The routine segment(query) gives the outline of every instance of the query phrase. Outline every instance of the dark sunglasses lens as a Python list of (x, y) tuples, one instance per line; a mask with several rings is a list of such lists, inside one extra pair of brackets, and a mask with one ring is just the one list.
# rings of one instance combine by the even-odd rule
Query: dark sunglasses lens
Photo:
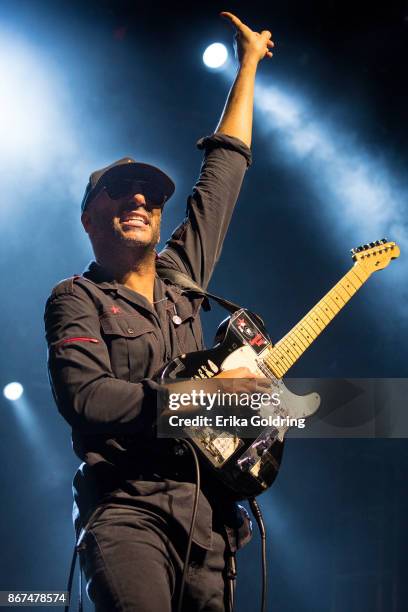
[(120, 180), (111, 180), (106, 183), (105, 187), (108, 194), (110, 198), (115, 200), (126, 196), (131, 195), (132, 187), (134, 181), (123, 179)]
[(164, 195), (154, 186), (143, 181), (139, 181), (127, 179), (119, 179), (115, 180), (112, 180), (106, 183), (105, 188), (110, 198), (115, 200), (126, 197), (130, 197), (137, 193), (143, 194), (146, 198), (147, 202), (152, 205), (161, 206), (164, 204)]

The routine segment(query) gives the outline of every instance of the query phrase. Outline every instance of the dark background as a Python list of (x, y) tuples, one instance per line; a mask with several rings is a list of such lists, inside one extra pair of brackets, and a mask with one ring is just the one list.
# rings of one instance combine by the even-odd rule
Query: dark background
[[(275, 57), (260, 64), (258, 82), (302, 110), (296, 124), (280, 123), (256, 108), (253, 145), (254, 163), (250, 168), (211, 289), (261, 313), (276, 341), (349, 269), (348, 249), (384, 236), (401, 244), (401, 257), (385, 271), (373, 277), (291, 372), (292, 376), (393, 378), (407, 377), (406, 201), (408, 4), (337, 1), (195, 3), (189, 6), (107, 1), (0, 3), (0, 157), (3, 185), (0, 210), (0, 286), (3, 299), (1, 385), (17, 379), (25, 386), (24, 400), (13, 404), (1, 398), (2, 529), (1, 586), (3, 590), (65, 588), (73, 540), (70, 484), (77, 462), (70, 448), (69, 429), (55, 409), (47, 383), (42, 321), (43, 303), (56, 281), (82, 271), (92, 256), (79, 221), (79, 205), (89, 172), (127, 154), (161, 166), (176, 180), (177, 193), (168, 205), (163, 225), (164, 238), (178, 222), (201, 161), (195, 140), (215, 129), (232, 77), (206, 70), (200, 58), (206, 46), (216, 40), (231, 45), (232, 29), (216, 15), (221, 9), (234, 12), (254, 29), (271, 29), (276, 43)], [(279, 479), (260, 499), (269, 531), (269, 610), (276, 612), (401, 612), (407, 609), (407, 444), (405, 439), (289, 440)], [(260, 549), (257, 537), (239, 556), (238, 612), (258, 608), (260, 582)], [(301, 154), (293, 145), (293, 135), (304, 138), (303, 127), (319, 129), (323, 139), (314, 150)], [(223, 312), (216, 308), (203, 319), (209, 343)]]

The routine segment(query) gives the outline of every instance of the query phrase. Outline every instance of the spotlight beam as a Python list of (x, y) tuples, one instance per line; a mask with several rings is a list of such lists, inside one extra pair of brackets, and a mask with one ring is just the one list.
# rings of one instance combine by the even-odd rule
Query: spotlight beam
[(391, 174), (385, 166), (383, 160), (376, 159), (355, 142), (354, 138), (345, 131), (332, 126), (320, 119), (322, 109), (317, 107), (313, 110), (308, 106), (307, 102), (285, 93), (279, 88), (259, 83), (256, 88), (256, 109), (261, 121), (261, 128), (266, 132), (274, 130), (282, 132), (282, 138), (276, 140), (289, 158), (298, 160), (309, 172), (311, 182), (319, 188), (319, 193), (324, 193), (325, 201), (332, 199), (332, 204), (325, 209), (328, 215), (334, 216), (343, 224), (355, 229), (357, 243), (360, 238), (371, 240), (376, 236), (389, 235), (400, 244), (402, 248), (408, 248), (408, 234), (403, 203), (407, 200), (408, 186), (402, 184), (399, 178)]

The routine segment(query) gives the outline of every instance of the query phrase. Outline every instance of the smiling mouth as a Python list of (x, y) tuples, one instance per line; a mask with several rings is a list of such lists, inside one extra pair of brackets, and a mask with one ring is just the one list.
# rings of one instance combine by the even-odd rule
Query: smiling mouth
[(134, 227), (145, 227), (150, 224), (146, 221), (140, 218), (129, 218), (129, 219), (121, 221), (121, 225), (124, 225)]
[(133, 227), (142, 227), (150, 225), (149, 219), (145, 215), (134, 213), (128, 213), (121, 216), (120, 221), (121, 224)]

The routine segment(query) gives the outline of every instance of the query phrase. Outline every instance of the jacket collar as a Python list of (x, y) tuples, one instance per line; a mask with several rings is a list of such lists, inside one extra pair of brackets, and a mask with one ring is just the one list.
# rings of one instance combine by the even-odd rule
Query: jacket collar
[[(118, 283), (102, 266), (95, 261), (92, 261), (83, 273), (83, 277), (97, 285), (102, 290), (110, 292), (114, 292), (128, 300), (139, 303), (141, 299), (144, 304), (148, 301), (135, 291), (128, 288), (122, 284)], [(165, 283), (160, 277), (156, 275), (154, 291), (155, 301), (167, 297), (166, 309), (172, 309), (174, 304), (178, 302), (182, 296), (183, 290), (176, 286)]]
[(82, 275), (82, 276), (87, 279), (98, 285), (101, 289), (112, 290), (117, 291), (120, 285), (102, 266), (95, 261), (91, 261)]

